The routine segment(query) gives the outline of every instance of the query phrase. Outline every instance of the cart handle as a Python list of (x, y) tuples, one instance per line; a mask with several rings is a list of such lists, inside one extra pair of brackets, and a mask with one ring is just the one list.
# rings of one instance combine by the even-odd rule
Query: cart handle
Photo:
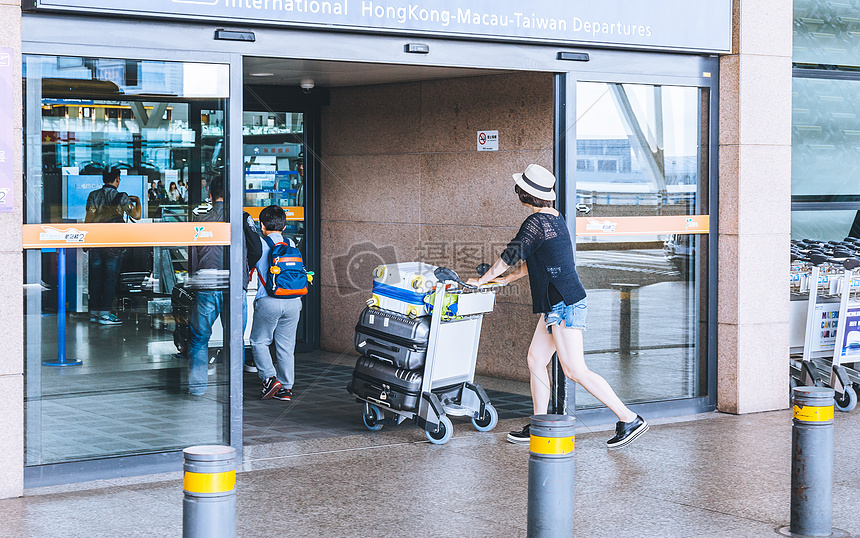
[(434, 270), (434, 276), (440, 281), (452, 281), (457, 283), (465, 288), (472, 289), (476, 289), (477, 287), (466, 283), (461, 280), (458, 275), (455, 271), (449, 268), (443, 267), (439, 267)]

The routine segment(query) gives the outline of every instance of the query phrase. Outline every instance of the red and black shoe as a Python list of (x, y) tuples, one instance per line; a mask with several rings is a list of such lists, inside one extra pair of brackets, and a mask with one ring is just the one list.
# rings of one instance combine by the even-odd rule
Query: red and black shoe
[(262, 391), (262, 399), (269, 399), (273, 397), (280, 390), (282, 385), (276, 378), (277, 377), (272, 376), (266, 380), (263, 384)]
[(278, 400), (285, 401), (290, 401), (292, 397), (292, 393), (291, 389), (285, 388), (281, 388), (274, 394), (273, 398)]

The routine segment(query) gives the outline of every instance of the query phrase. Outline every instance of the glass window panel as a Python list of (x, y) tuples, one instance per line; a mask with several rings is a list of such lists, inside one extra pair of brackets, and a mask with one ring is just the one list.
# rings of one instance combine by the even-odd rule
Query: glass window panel
[(860, 145), (860, 81), (801, 78), (793, 78), (792, 126), (792, 195), (833, 195), (860, 194), (860, 189), (856, 177), (855, 157)]
[(58, 248), (31, 248), (25, 252), (26, 465), (34, 465), (176, 450), (195, 444), (229, 444), (229, 371), (224, 336), (229, 333), (228, 293), (229, 255), (226, 202), (225, 126), (228, 68), (223, 65), (25, 55), (27, 167), (25, 228), (34, 228), (39, 241), (55, 236), (79, 238), (85, 244)]
[(698, 88), (606, 83), (580, 82), (577, 86), (577, 202), (588, 208), (592, 217), (674, 215), (696, 214), (700, 205), (700, 144), (702, 128), (699, 111), (703, 95)]
[[(697, 397), (707, 393), (707, 235), (678, 233), (627, 236), (611, 235), (577, 235), (577, 269), (588, 294), (589, 320), (584, 339), (586, 358), (590, 368), (604, 376), (625, 403)], [(604, 224), (621, 217), (636, 217), (646, 221), (653, 217), (707, 214), (708, 93), (698, 88), (586, 82), (577, 83), (577, 219)], [(577, 407), (601, 405), (589, 394), (577, 386)], [(660, 371), (661, 383), (652, 383), (654, 371)]]
[(860, 6), (855, 2), (836, 2), (820, 0), (794, 0), (793, 62), (798, 63), (854, 66), (860, 66), (860, 41), (857, 37), (860, 30)]
[(849, 234), (858, 212), (850, 210), (848, 211), (793, 211), (791, 215), (791, 238), (795, 240), (806, 239), (811, 239), (823, 241), (843, 241)]

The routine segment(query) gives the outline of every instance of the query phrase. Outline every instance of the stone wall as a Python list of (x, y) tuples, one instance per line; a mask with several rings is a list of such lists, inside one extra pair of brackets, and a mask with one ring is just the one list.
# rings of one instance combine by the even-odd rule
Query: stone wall
[[(21, 496), (23, 492), (23, 432), (23, 295), (22, 291), (23, 273), (22, 248), (22, 183), (23, 143), (15, 143), (13, 155), (6, 154), (3, 158), (14, 160), (14, 211), (0, 214), (0, 273), (3, 277), (0, 281), (0, 332), (3, 336), (3, 346), (0, 352), (0, 447), (0, 498)], [(23, 141), (21, 94), (21, 3), (17, 0), (0, 0), (0, 48), (11, 48), (13, 52), (14, 79), (12, 83), (14, 94), (13, 103), (0, 103), (0, 129), (8, 129), (11, 122), (15, 141)]]
[[(473, 276), (478, 261), (494, 262), (529, 212), (516, 199), (511, 175), (534, 161), (552, 170), (553, 144), (553, 80), (551, 74), (526, 73), (332, 89), (330, 106), (324, 109), (322, 122), (321, 345), (326, 350), (353, 354), (353, 329), (365, 301), (370, 297), (373, 268), (381, 261), (421, 261), (453, 267), (463, 276)], [(495, 312), (485, 317), (477, 366), (478, 373), (527, 381), (526, 351), (538, 317), (532, 313), (528, 284), (524, 278), (499, 297)], [(477, 130), (499, 130), (499, 152), (476, 152)]]

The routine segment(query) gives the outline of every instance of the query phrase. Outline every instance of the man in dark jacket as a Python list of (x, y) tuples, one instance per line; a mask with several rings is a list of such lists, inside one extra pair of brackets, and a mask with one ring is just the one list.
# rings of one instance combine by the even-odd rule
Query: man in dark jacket
[[(124, 249), (116, 247), (88, 249), (89, 265), (88, 274), (90, 321), (106, 325), (117, 325), (122, 323), (111, 311), (116, 292), (116, 288)], [(131, 196), (124, 192), (118, 191), (121, 176), (119, 169), (114, 168), (103, 173), (103, 187), (90, 193), (87, 200), (85, 223), (124, 223), (126, 215), (133, 219), (139, 219), (141, 215), (141, 200), (136, 196)]]

